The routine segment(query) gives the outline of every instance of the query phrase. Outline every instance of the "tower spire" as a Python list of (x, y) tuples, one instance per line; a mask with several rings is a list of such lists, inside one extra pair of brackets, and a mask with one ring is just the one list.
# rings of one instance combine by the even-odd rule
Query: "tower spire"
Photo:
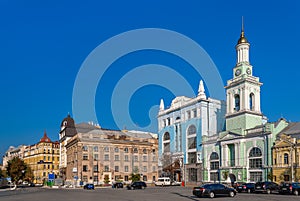
[(202, 99), (206, 99), (206, 96), (203, 82), (204, 81), (200, 80), (198, 91), (198, 97), (200, 97)]
[(244, 27), (244, 17), (242, 16), (241, 31), (240, 37), (238, 41), (238, 44), (244, 43), (248, 43), (248, 42), (245, 36)]
[(164, 110), (164, 102), (162, 98), (160, 101), (160, 108), (159, 106), (160, 111)]
[(244, 17), (242, 15), (242, 25), (241, 29), (242, 27), (241, 32), (244, 32)]

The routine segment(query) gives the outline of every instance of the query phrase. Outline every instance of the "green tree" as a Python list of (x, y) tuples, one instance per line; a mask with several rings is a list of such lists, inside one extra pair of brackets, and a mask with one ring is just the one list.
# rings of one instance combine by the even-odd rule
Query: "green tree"
[(1, 169), (0, 170), (0, 179), (2, 177), (6, 177), (6, 171), (5, 171)]
[(267, 180), (273, 181), (273, 172), (271, 171), (269, 172), (268, 173), (267, 178), (269, 179)]
[(222, 172), (222, 177), (223, 175), (224, 180), (228, 180), (227, 179), (229, 175), (229, 171), (227, 170), (226, 170)]
[(109, 177), (108, 175), (105, 175), (104, 179), (104, 183), (107, 184), (110, 182)]
[(27, 182), (32, 182), (34, 178), (34, 175), (32, 170), (26, 163), (26, 167), (24, 180), (29, 181)]
[(138, 168), (135, 168), (130, 176), (130, 178), (129, 178), (132, 182), (139, 181), (140, 181), (140, 176)]
[(130, 176), (130, 180), (133, 182), (138, 181), (140, 181), (140, 174), (136, 173), (132, 173)]
[(25, 180), (30, 181), (33, 179), (33, 174), (31, 169), (23, 160), (18, 157), (15, 157), (9, 161), (8, 160), (8, 164), (6, 168), (7, 170), (7, 174), (10, 178), (11, 177), (12, 182), (16, 183), (17, 182), (21, 180)]

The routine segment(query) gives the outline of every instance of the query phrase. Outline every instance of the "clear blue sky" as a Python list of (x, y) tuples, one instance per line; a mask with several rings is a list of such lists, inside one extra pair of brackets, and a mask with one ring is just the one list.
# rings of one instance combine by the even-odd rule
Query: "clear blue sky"
[[(185, 35), (200, 44), (208, 53), (216, 65), (225, 84), (227, 80), (232, 78), (232, 69), (236, 63), (235, 46), (240, 34), (241, 15), (245, 17), (245, 28), (246, 36), (251, 43), (250, 52), (251, 63), (254, 68), (254, 75), (259, 76), (264, 84), (261, 91), (262, 111), (271, 121), (275, 121), (282, 116), (291, 121), (300, 121), (299, 87), (300, 27), (300, 5), (297, 0), (277, 1), (266, 2), (262, 1), (200, 1), (166, 1), (156, 0), (148, 1), (144, 0), (134, 1), (111, 1), (104, 3), (97, 1), (23, 1), (1, 0), (0, 5), (0, 66), (1, 70), (0, 85), (1, 92), (0, 105), (0, 136), (0, 155), (4, 153), (10, 145), (33, 144), (39, 141), (45, 129), (52, 140), (57, 140), (61, 121), (70, 111), (72, 115), (72, 96), (75, 79), (83, 62), (93, 49), (109, 38), (129, 30), (144, 28), (161, 28), (175, 31)], [(100, 82), (95, 100), (98, 121), (101, 126), (107, 128), (117, 129), (112, 117), (110, 103), (113, 88), (120, 78), (128, 71), (134, 67), (151, 63), (161, 64), (171, 67), (187, 78), (196, 92), (200, 76), (191, 71), (184, 62), (172, 55), (157, 51), (141, 51), (124, 56), (113, 64)], [(169, 105), (174, 96), (166, 89), (156, 86), (148, 86), (140, 89), (133, 95), (129, 109), (133, 120), (137, 125), (146, 126), (149, 122), (148, 114), (150, 107), (159, 104), (160, 98), (164, 97), (165, 104)]]

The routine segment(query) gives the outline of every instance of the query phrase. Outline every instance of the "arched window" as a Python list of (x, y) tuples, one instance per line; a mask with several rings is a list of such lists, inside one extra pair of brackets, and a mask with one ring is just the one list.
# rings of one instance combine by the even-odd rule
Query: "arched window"
[(255, 147), (251, 149), (249, 153), (249, 161), (250, 177), (250, 181), (254, 182), (261, 181), (262, 181), (262, 170), (260, 170), (262, 167), (262, 152), (260, 148), (256, 147)]
[(253, 169), (262, 168), (262, 153), (260, 148), (256, 147), (255, 147), (253, 148), (252, 148), (249, 154), (249, 168), (255, 168)]
[(130, 152), (129, 151), (127, 147), (125, 148), (124, 149), (125, 154), (126, 153)]
[(133, 151), (133, 153), (138, 153), (138, 149), (136, 148), (134, 148)]
[(219, 155), (215, 152), (213, 152), (210, 157), (210, 160), (219, 160)]
[(219, 168), (219, 155), (215, 152), (213, 152), (210, 157), (210, 169), (213, 170), (218, 170)]
[(240, 109), (240, 97), (237, 93), (234, 97), (235, 101), (235, 109), (234, 107), (235, 111), (239, 111)]
[(219, 180), (218, 170), (219, 168), (219, 157), (218, 153), (214, 152), (210, 155), (210, 179), (211, 181), (215, 181)]
[(191, 135), (196, 134), (196, 127), (194, 125), (190, 125), (192, 126), (189, 126), (188, 131), (188, 135)]
[(255, 148), (252, 148), (249, 154), (249, 157), (261, 157), (262, 156), (262, 152), (261, 151), (258, 147), (253, 147)]
[(284, 155), (284, 164), (289, 164), (289, 156), (286, 152)]
[(104, 147), (104, 152), (109, 152), (109, 147)]
[(252, 110), (253, 112), (254, 108), (254, 102), (255, 98), (253, 93), (252, 92), (249, 96), (249, 106), (250, 110)]
[(170, 135), (167, 131), (164, 135), (163, 140), (165, 141), (166, 140), (170, 140)]
[(83, 151), (88, 151), (88, 146), (84, 145), (82, 148)]
[(163, 137), (163, 152), (170, 152), (170, 134), (167, 132), (166, 132)]

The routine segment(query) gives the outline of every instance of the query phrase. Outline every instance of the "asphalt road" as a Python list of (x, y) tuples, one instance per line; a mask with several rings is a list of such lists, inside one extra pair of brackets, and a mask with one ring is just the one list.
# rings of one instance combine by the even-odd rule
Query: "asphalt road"
[[(0, 201), (72, 201), (76, 200), (83, 201), (96, 201), (100, 200), (109, 201), (118, 201), (122, 200), (127, 201), (175, 201), (180, 200), (187, 201), (210, 200), (212, 199), (208, 198), (198, 198), (192, 195), (192, 188), (176, 187), (150, 187), (143, 190), (129, 190), (123, 189), (101, 188), (93, 190), (73, 189), (52, 189), (33, 187), (31, 188), (18, 189), (14, 191), (8, 191), (0, 190)], [(273, 194), (269, 195), (265, 194), (255, 194), (239, 193), (234, 198), (224, 197), (220, 197), (214, 198), (214, 200), (221, 201), (226, 201), (230, 200), (235, 201), (239, 200), (244, 201), (259, 201), (263, 200), (278, 201), (286, 201), (284, 200), (293, 201), (300, 201), (300, 196), (286, 195)]]

